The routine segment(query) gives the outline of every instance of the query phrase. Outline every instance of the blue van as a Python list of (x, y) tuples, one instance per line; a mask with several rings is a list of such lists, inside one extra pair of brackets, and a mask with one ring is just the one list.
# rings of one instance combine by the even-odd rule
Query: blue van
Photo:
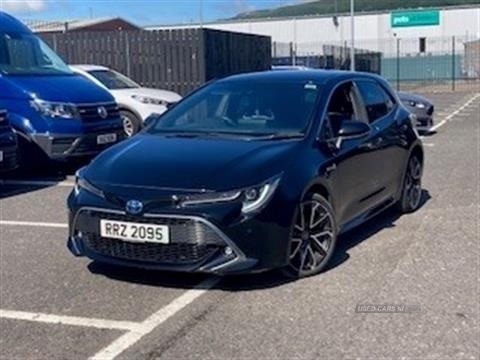
[(38, 154), (46, 155), (49, 159), (62, 161), (81, 156), (90, 156), (95, 155), (125, 137), (118, 107), (112, 96), (104, 89), (84, 78), (73, 73), (60, 57), (22, 23), (6, 13), (0, 12), (0, 109), (8, 110), (11, 123), (18, 135), (22, 157), (32, 155), (31, 150)]
[(7, 116), (7, 112), (3, 110), (0, 110), (0, 173), (13, 170), (18, 166), (18, 150), (17, 137), (10, 124)]

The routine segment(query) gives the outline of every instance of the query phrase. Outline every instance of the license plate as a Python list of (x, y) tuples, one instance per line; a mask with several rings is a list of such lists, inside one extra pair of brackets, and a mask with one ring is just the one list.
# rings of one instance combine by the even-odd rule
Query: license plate
[(139, 223), (115, 221), (101, 219), (100, 224), (100, 229), (101, 237), (116, 239), (131, 242), (148, 243), (169, 244), (169, 231), (168, 226)]
[(0, 162), (3, 162), (3, 157), (4, 159), (3, 152), (3, 151), (0, 151)]
[(102, 144), (106, 144), (116, 142), (117, 138), (117, 134), (115, 133), (109, 133), (111, 134), (106, 134), (98, 135), (97, 138), (97, 144), (101, 145)]

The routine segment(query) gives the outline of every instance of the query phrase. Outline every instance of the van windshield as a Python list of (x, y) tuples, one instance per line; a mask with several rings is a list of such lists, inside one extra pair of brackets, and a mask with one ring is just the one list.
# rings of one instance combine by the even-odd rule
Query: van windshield
[(10, 32), (0, 32), (0, 73), (6, 75), (69, 75), (73, 74), (69, 68), (57, 54), (51, 49), (39, 38), (33, 34)]

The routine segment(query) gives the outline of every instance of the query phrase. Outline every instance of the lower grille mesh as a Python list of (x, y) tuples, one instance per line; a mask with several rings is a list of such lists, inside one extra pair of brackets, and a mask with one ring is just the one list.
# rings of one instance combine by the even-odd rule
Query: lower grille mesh
[[(123, 259), (163, 263), (175, 265), (185, 265), (205, 261), (221, 250), (226, 244), (219, 234), (206, 224), (195, 219), (138, 217), (128, 215), (105, 213), (93, 210), (84, 212), (77, 218), (76, 229), (85, 235), (85, 245), (94, 252), (104, 256), (114, 257)], [(129, 222), (154, 224), (168, 226), (170, 242), (169, 244), (143, 243), (130, 242), (108, 238), (102, 238), (99, 234), (99, 225), (100, 219)]]
[(162, 244), (136, 243), (131, 243), (118, 240), (101, 238), (94, 236), (88, 236), (85, 242), (88, 247), (95, 252), (102, 255), (130, 260), (157, 262), (180, 265), (193, 263), (205, 260), (211, 256), (218, 250), (218, 246), (201, 245), (182, 243), (174, 243), (166, 245)]

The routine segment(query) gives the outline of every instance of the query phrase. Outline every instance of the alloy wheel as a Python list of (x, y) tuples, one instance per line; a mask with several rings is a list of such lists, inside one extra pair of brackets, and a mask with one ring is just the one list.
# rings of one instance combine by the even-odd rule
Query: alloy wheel
[(135, 130), (135, 127), (131, 119), (126, 116), (122, 116), (123, 124), (124, 131), (127, 136), (130, 137), (134, 134)]
[(417, 156), (412, 156), (409, 162), (405, 179), (404, 190), (404, 201), (410, 211), (416, 210), (419, 206), (421, 201), (422, 195), (421, 174), (422, 176), (422, 166)]
[(334, 222), (331, 210), (320, 201), (314, 197), (313, 199), (304, 201), (300, 204), (292, 234), (289, 257), (289, 269), (299, 277), (311, 275), (321, 271), (330, 257), (334, 247), (336, 235)]

